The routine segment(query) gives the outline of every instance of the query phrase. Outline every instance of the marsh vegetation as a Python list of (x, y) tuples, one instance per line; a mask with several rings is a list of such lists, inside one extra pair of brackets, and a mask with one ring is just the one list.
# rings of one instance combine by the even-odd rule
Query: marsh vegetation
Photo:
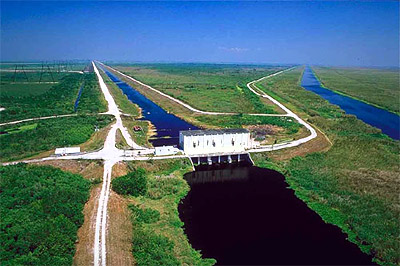
[(78, 228), (83, 224), (83, 207), (89, 196), (90, 182), (79, 175), (66, 172), (47, 166), (37, 166), (24, 164), (0, 166), (0, 199), (1, 203), (0, 208), (1, 221), (0, 232), (1, 245), (0, 254), (2, 265), (72, 265)]
[(244, 65), (193, 64), (144, 64), (142, 65), (118, 65), (112, 66), (120, 71), (137, 79), (171, 96), (189, 104), (198, 109), (208, 111), (231, 112), (256, 113), (276, 113), (277, 111), (273, 105), (269, 105), (263, 102), (246, 88), (246, 84), (251, 81), (268, 75), (282, 69), (282, 67), (272, 66)]
[(375, 261), (384, 265), (394, 265), (400, 262), (398, 250), (400, 224), (398, 218), (400, 214), (398, 199), (400, 185), (398, 180), (399, 172), (398, 158), (400, 143), (382, 134), (379, 130), (364, 123), (353, 116), (347, 115), (336, 106), (330, 104), (315, 94), (299, 87), (302, 69), (297, 69), (257, 84), (262, 89), (270, 94), (276, 95), (294, 111), (299, 114), (309, 122), (321, 129), (329, 138), (333, 144), (329, 151), (312, 153), (303, 157), (298, 157), (288, 160), (273, 160), (274, 152), (268, 154), (252, 154), (257, 166), (272, 167), (284, 173), (289, 184), (295, 191), (296, 195), (304, 201), (326, 221), (339, 226), (348, 236), (349, 240), (357, 244), (365, 252), (375, 257)]

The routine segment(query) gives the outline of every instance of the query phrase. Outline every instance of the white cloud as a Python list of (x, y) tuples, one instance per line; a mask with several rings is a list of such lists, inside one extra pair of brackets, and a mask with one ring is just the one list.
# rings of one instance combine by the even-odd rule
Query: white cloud
[(236, 53), (240, 53), (245, 52), (250, 50), (248, 48), (234, 47), (218, 47), (219, 49), (224, 51)]

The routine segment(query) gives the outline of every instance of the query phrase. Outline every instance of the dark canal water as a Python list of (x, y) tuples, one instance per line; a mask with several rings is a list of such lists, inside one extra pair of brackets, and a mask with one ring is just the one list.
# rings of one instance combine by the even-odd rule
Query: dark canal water
[(357, 246), (347, 241), (345, 235), (335, 226), (324, 223), (320, 217), (295, 196), (293, 191), (288, 188), (284, 176), (275, 171), (251, 166), (235, 166), (231, 165), (217, 168), (205, 167), (201, 170), (186, 174), (185, 178), (190, 185), (191, 190), (179, 207), (180, 217), (185, 224), (185, 231), (194, 249), (201, 250), (204, 257), (215, 258), (218, 265), (269, 265), (273, 264), (286, 265), (366, 265), (371, 264), (371, 258), (360, 251)]
[(318, 80), (310, 68), (306, 66), (303, 76), (301, 85), (306, 89), (319, 95), (333, 104), (337, 105), (347, 113), (355, 116), (366, 123), (382, 130), (382, 132), (394, 139), (399, 140), (400, 138), (400, 116), (357, 100), (336, 93), (330, 90), (323, 88)]
[(74, 106), (74, 112), (76, 112), (79, 104), (80, 99), (84, 86), (84, 84), (82, 84), (79, 90), (78, 95), (75, 101)]
[(105, 69), (100, 66), (115, 84), (120, 88), (130, 101), (138, 105), (142, 110), (143, 120), (148, 120), (155, 126), (157, 133), (150, 141), (154, 146), (171, 145), (179, 145), (179, 131), (192, 129), (190, 130), (200, 129), (173, 115), (167, 112), (159, 106), (147, 98), (128, 84), (122, 81), (117, 77)]

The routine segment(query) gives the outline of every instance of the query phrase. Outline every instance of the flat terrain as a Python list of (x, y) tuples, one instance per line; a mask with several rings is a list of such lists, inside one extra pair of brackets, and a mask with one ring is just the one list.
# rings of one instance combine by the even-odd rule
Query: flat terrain
[[(101, 148), (106, 134), (103, 129), (113, 120), (110, 116), (97, 114), (107, 110), (105, 99), (101, 92), (95, 74), (62, 73), (65, 75), (56, 83), (40, 83), (28, 84), (28, 88), (23, 89), (6, 87), (5, 92), (2, 84), (0, 97), (1, 107), (5, 108), (0, 114), (1, 122), (15, 121), (23, 119), (69, 114), (74, 114), (74, 105), (81, 87), (82, 91), (76, 112), (77, 116), (65, 117), (57, 117), (45, 120), (37, 120), (14, 124), (0, 126), (0, 140), (2, 144), (0, 148), (1, 161), (15, 160), (37, 155), (61, 146), (80, 145), (83, 151)], [(28, 93), (31, 85), (39, 88), (40, 92)], [(11, 85), (25, 86), (26, 84), (10, 84)], [(96, 127), (99, 131), (94, 135)]]
[(261, 113), (276, 113), (278, 112), (273, 105), (266, 104), (246, 89), (246, 84), (251, 81), (275, 72), (282, 69), (282, 67), (271, 66), (233, 65), (191, 64), (148, 64), (144, 65), (111, 65), (120, 71), (137, 79), (173, 97), (183, 101), (200, 110), (226, 112)]
[[(295, 148), (294, 152), (303, 157), (293, 157), (286, 155), (293, 150), (276, 151), (268, 153), (251, 154), (257, 166), (276, 169), (284, 173), (287, 181), (298, 197), (302, 199), (326, 221), (337, 225), (348, 234), (349, 240), (359, 245), (363, 251), (374, 256), (377, 262), (387, 265), (399, 264), (400, 260), (398, 250), (400, 223), (398, 219), (400, 212), (398, 201), (398, 196), (400, 192), (398, 154), (400, 147), (400, 141), (395, 141), (384, 135), (377, 129), (366, 124), (352, 116), (347, 115), (336, 106), (330, 104), (317, 95), (304, 89), (300, 85), (302, 69), (297, 69), (256, 84), (261, 89), (274, 96), (291, 109), (327, 135), (332, 144), (321, 151), (305, 155), (302, 146)], [(312, 142), (305, 145), (304, 150), (313, 152)]]
[[(0, 141), (2, 144), (0, 147), (1, 161), (7, 161), (16, 160), (36, 155), (42, 152), (48, 151), (58, 147), (69, 146), (77, 146), (89, 140), (94, 133), (96, 128), (101, 129), (105, 127), (113, 121), (110, 115), (93, 115), (91, 116), (83, 115), (78, 116), (59, 118), (44, 120), (40, 120), (33, 122), (27, 122), (14, 125), (1, 126), (0, 129)], [(96, 148), (96, 143), (90, 143), (89, 147)], [(88, 150), (86, 144), (82, 150)], [(96, 142), (94, 139), (92, 142)]]
[[(191, 247), (186, 237), (182, 228), (183, 224), (180, 220), (177, 207), (180, 201), (188, 192), (189, 186), (183, 178), (183, 174), (191, 171), (191, 165), (187, 159), (168, 159), (170, 160), (139, 161), (127, 163), (127, 173), (135, 172), (139, 169), (146, 171), (147, 187), (147, 191), (144, 195), (138, 196), (126, 195), (121, 197), (128, 206), (130, 211), (127, 213), (130, 217), (133, 232), (132, 245), (132, 252), (135, 259), (135, 264), (139, 266), (156, 265), (213, 265), (214, 259), (202, 259), (200, 253)], [(113, 186), (116, 179), (113, 182)]]
[(53, 167), (19, 164), (0, 167), (1, 192), (0, 197), (1, 202), (0, 211), (2, 221), (0, 231), (1, 247), (0, 251), (2, 264), (7, 265), (72, 265), (78, 228), (83, 224), (83, 207), (89, 196), (90, 182), (79, 175), (61, 171)]
[(312, 68), (324, 86), (327, 88), (350, 96), (399, 114), (400, 112), (400, 84), (399, 69), (382, 69), (360, 68), (344, 68), (322, 67), (314, 67)]
[[(151, 100), (159, 105), (164, 109), (189, 122), (201, 128), (235, 128), (245, 126), (256, 126), (249, 129), (259, 135), (259, 140), (264, 144), (271, 144), (270, 141), (277, 143), (298, 138), (304, 133), (301, 125), (289, 118), (285, 117), (252, 116), (244, 114), (240, 114), (239, 110), (232, 110), (238, 115), (208, 115), (196, 113), (170, 99), (155, 92), (142, 85), (127, 78), (108, 68), (114, 74), (137, 90)], [(268, 106), (269, 110), (274, 110), (274, 113), (284, 113), (281, 109), (267, 99), (259, 97), (253, 93), (246, 87), (247, 82), (243, 87), (242, 92), (244, 93), (242, 101), (247, 104), (251, 104), (256, 101), (264, 106)], [(115, 84), (109, 84), (111, 80), (104, 75), (103, 76), (108, 85), (112, 86), (113, 94), (117, 96), (116, 100), (121, 102), (123, 106), (132, 108), (134, 105), (124, 102), (129, 101), (124, 95), (120, 96), (121, 92), (117, 90)], [(182, 73), (190, 72), (193, 66), (191, 64), (185, 65), (181, 65), (169, 64), (167, 69), (176, 73)], [(224, 95), (224, 100), (221, 104), (235, 104), (229, 96), (223, 94), (224, 89), (213, 88), (220, 96)], [(195, 66), (206, 73), (214, 73), (216, 66), (211, 64), (205, 65)], [(203, 96), (206, 101), (214, 101), (214, 95), (206, 92), (208, 88), (202, 88), (198, 90), (205, 94)], [(198, 93), (194, 90), (185, 92), (189, 98), (196, 99)], [(270, 134), (259, 134), (266, 131), (263, 125), (271, 125), (275, 128), (267, 132)], [(175, 74), (169, 78), (174, 81), (179, 75)], [(234, 66), (240, 69), (246, 66)], [(267, 135), (271, 135), (272, 138), (267, 139)], [(266, 114), (271, 113), (267, 110), (264, 110)], [(164, 83), (160, 82), (161, 88)], [(206, 108), (205, 111), (210, 111)], [(179, 80), (173, 82), (179, 82)]]
[[(0, 112), (0, 122), (16, 121), (22, 119), (45, 116), (74, 113), (74, 104), (77, 98), (79, 90), (83, 83), (83, 88), (78, 108), (78, 113), (96, 113), (106, 111), (106, 106), (104, 98), (97, 83), (97, 80), (94, 74), (87, 74), (69, 73), (59, 80), (59, 82), (54, 84), (46, 83), (23, 83), (17, 84), (9, 83), (3, 89), (3, 80), (2, 82), (0, 98), (1, 106), (4, 110)], [(32, 88), (36, 88), (35, 92), (28, 92)]]

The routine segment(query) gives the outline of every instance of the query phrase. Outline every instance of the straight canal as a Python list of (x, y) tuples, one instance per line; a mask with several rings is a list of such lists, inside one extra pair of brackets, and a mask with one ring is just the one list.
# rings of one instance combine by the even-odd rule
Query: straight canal
[[(335, 226), (327, 224), (303, 202), (295, 196), (293, 190), (288, 189), (284, 176), (276, 171), (256, 167), (245, 163), (237, 164), (209, 166), (199, 166), (195, 172), (188, 173), (184, 176), (191, 188), (188, 194), (179, 206), (180, 219), (185, 223), (184, 229), (189, 241), (195, 249), (200, 250), (204, 257), (215, 258), (218, 265), (291, 264), (341, 264), (366, 265), (371, 264), (371, 258), (360, 251), (357, 246), (347, 241), (346, 236)], [(152, 122), (157, 129), (158, 134), (152, 145), (168, 145), (177, 144), (179, 130), (196, 129), (194, 126), (165, 111), (133, 88), (103, 68), (111, 79), (127, 95), (128, 99), (142, 108), (143, 118)]]
[(355, 116), (364, 122), (382, 130), (383, 133), (398, 141), (400, 138), (400, 116), (391, 112), (384, 110), (354, 99), (334, 92), (328, 89), (322, 87), (320, 83), (314, 74), (310, 67), (306, 67), (301, 83), (302, 87), (319, 95), (333, 104), (337, 105), (347, 113)]

